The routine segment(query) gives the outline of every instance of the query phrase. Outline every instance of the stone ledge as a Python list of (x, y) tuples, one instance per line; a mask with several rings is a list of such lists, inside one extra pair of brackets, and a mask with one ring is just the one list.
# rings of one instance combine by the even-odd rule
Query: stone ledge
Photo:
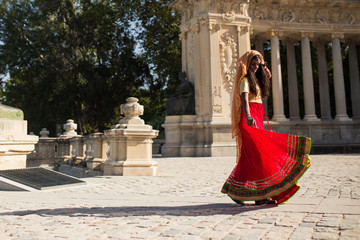
[(311, 149), (311, 154), (332, 154), (336, 153), (337, 154), (346, 153), (344, 154), (353, 153), (360, 153), (360, 144), (346, 144), (328, 145), (316, 144), (312, 144)]

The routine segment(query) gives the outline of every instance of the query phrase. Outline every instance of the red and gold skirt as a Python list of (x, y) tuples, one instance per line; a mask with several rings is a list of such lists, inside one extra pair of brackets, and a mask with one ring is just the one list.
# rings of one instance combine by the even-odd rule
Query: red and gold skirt
[(243, 112), (240, 123), (242, 138), (241, 154), (237, 164), (223, 186), (221, 192), (226, 194), (233, 199), (242, 201), (261, 200), (270, 198), (276, 200), (277, 204), (283, 203), (293, 196), (299, 189), (297, 182), (310, 166), (310, 160), (309, 156), (311, 144), (311, 139), (306, 137), (280, 133), (265, 130), (263, 123), (263, 113), (264, 115), (263, 105), (258, 103), (249, 103), (251, 115), (256, 121), (257, 127), (249, 127), (246, 123), (246, 118)]

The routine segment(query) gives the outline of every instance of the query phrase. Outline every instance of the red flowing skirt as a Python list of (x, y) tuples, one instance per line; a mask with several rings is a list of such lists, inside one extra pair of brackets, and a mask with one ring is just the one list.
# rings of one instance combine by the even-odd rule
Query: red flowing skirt
[(278, 133), (265, 130), (263, 123), (263, 113), (264, 115), (263, 105), (258, 103), (249, 103), (251, 115), (256, 120), (257, 128), (248, 126), (243, 111), (240, 123), (239, 122), (242, 136), (242, 142), (240, 159), (223, 186), (221, 192), (227, 194), (230, 198), (241, 201), (260, 200), (271, 198), (279, 204), (285, 202), (296, 193), (299, 188), (297, 182), (310, 166), (310, 159), (308, 155), (310, 151), (311, 142), (310, 138), (288, 134)]

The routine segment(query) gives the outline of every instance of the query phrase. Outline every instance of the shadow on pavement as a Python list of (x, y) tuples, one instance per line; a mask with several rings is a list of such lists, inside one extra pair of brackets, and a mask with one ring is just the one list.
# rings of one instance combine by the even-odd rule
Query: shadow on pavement
[(234, 215), (245, 212), (277, 207), (274, 205), (265, 205), (259, 206), (252, 204), (248, 204), (244, 206), (233, 204), (226, 204), (222, 203), (220, 204), (209, 204), (186, 206), (133, 206), (119, 207), (95, 207), (87, 208), (83, 207), (75, 208), (65, 208), (47, 209), (31, 210), (7, 212), (0, 213), (0, 216), (9, 215), (22, 216), (34, 214), (42, 216), (58, 216), (81, 217), (102, 217), (109, 218), (116, 217), (139, 216), (150, 216), (154, 215), (163, 216), (169, 215), (174, 216), (206, 216), (223, 214)]

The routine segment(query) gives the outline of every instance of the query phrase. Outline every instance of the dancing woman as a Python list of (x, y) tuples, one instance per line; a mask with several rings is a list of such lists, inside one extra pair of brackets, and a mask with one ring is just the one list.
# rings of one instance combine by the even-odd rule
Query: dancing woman
[(245, 53), (239, 60), (232, 106), (232, 135), (236, 138), (237, 146), (237, 164), (223, 186), (221, 192), (226, 194), (237, 203), (243, 205), (245, 201), (255, 201), (257, 205), (268, 203), (273, 203), (280, 204), (285, 202), (297, 192), (299, 188), (297, 182), (304, 173), (310, 167), (310, 159), (308, 155), (310, 151), (311, 142), (310, 138), (273, 132), (264, 129), (263, 120), (264, 111), (261, 99), (269, 96), (271, 74), (265, 63), (261, 54), (258, 51), (252, 50)]

